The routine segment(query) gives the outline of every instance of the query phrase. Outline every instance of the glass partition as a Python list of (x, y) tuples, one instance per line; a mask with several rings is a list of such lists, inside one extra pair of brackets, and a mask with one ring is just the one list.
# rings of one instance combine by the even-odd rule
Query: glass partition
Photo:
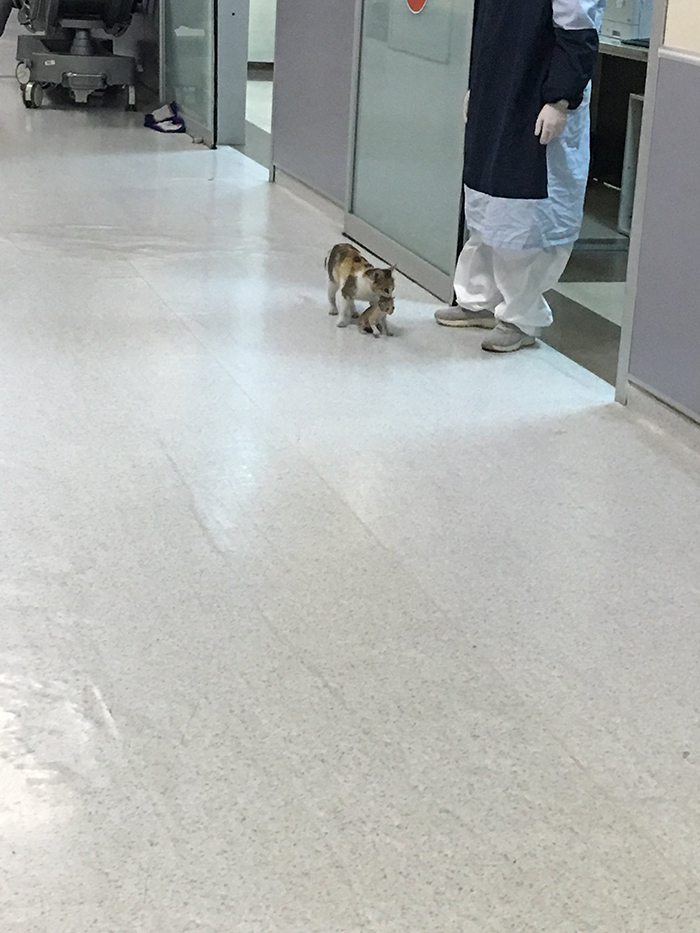
[(346, 219), (347, 233), (388, 260), (399, 261), (400, 269), (433, 291), (447, 298), (458, 248), (463, 158), (463, 102), (468, 82), (469, 51), (474, 0), (364, 0), (359, 43), (359, 66), (354, 161), (351, 177), (349, 214)]
[(217, 4), (215, 0), (169, 0), (161, 3), (162, 49), (162, 83), (165, 100), (177, 102), (192, 134), (201, 136), (210, 146), (214, 144), (215, 128), (216, 74), (215, 53), (216, 39), (215, 20)]

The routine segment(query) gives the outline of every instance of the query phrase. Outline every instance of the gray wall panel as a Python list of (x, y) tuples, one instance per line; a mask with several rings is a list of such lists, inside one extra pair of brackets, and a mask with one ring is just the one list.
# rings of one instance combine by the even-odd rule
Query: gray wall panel
[(273, 161), (275, 166), (340, 204), (345, 201), (353, 69), (353, 52), (356, 0), (278, 0), (273, 125)]
[(630, 376), (667, 400), (700, 417), (700, 62), (678, 61), (662, 58), (660, 62), (643, 227), (640, 266), (632, 336)]

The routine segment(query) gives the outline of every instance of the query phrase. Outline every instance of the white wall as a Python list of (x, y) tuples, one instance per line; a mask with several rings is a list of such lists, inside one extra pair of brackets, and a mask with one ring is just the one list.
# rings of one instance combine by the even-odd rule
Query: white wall
[(276, 11), (277, 0), (250, 0), (250, 14), (249, 61), (258, 62), (274, 62), (274, 50)]
[(700, 0), (669, 0), (668, 9), (667, 31), (665, 41), (666, 46), (700, 54)]

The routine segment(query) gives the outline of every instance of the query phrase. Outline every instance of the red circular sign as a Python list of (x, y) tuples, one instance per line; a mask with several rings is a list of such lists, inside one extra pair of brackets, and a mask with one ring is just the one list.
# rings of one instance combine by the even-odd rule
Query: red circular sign
[(416, 14), (421, 13), (425, 6), (426, 6), (427, 0), (407, 0), (410, 11)]

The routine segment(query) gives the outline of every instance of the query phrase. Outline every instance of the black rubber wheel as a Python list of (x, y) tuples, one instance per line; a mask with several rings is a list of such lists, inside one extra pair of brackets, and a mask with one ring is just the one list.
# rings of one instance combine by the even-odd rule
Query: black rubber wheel
[(24, 105), (29, 109), (37, 109), (41, 107), (44, 97), (44, 91), (42, 85), (36, 82), (29, 82), (23, 89), (22, 93)]

